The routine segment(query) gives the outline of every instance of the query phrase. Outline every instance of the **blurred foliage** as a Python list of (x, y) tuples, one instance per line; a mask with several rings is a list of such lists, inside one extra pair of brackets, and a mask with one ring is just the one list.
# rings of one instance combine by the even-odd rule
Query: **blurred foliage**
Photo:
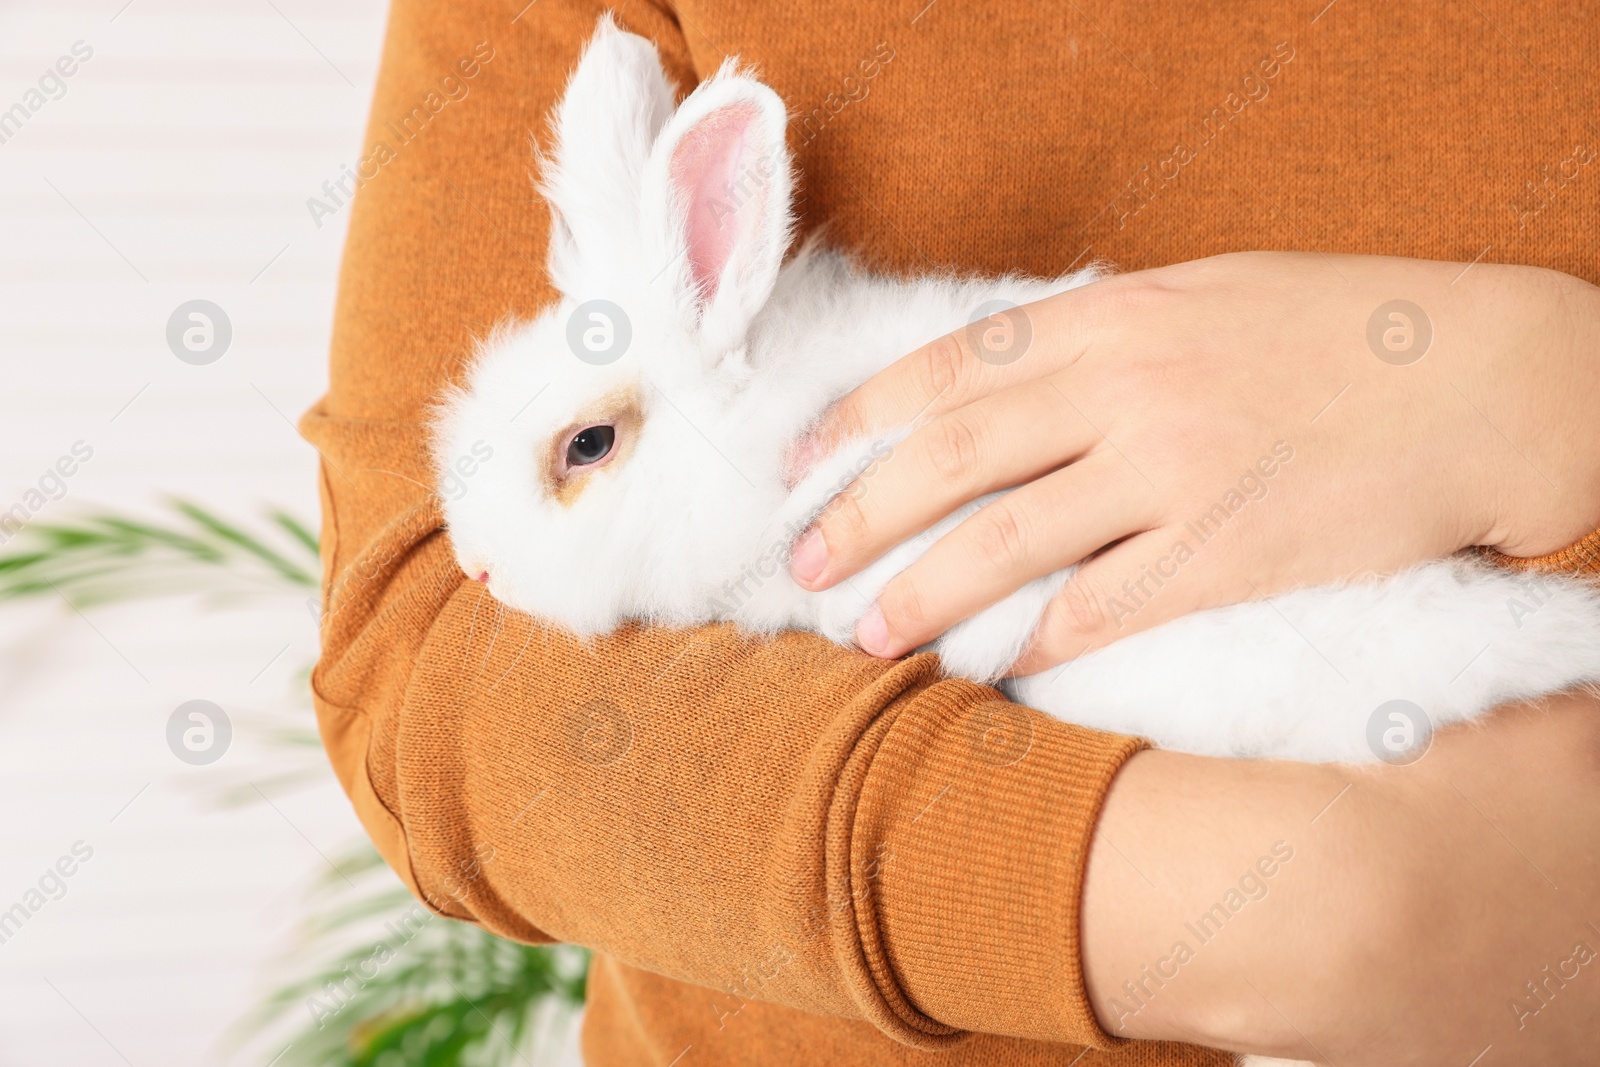
[(196, 504), (176, 499), (167, 505), (176, 514), (172, 523), (160, 524), (109, 513), (91, 513), (71, 521), (30, 524), (7, 543), (8, 551), (0, 555), (0, 601), (56, 593), (78, 607), (154, 596), (197, 593), (226, 599), (299, 590), (313, 592), (320, 586), (317, 537), (301, 522), (280, 509), (268, 513), (268, 523), (275, 536), (253, 533)]
[[(474, 926), (435, 916), (416, 902), (365, 839), (351, 845), (310, 891), (300, 942), (287, 955), (294, 973), (234, 1029), (241, 1044), (250, 1037), (276, 1042), (272, 1067), (484, 1067), (551, 1062), (563, 1024), (583, 1002), (587, 953), (572, 946), (527, 946), (503, 940)], [(0, 554), (0, 602), (58, 595), (72, 609), (177, 594), (199, 595), (214, 603), (236, 603), (249, 597), (317, 594), (321, 574), (317, 538), (307, 525), (282, 510), (270, 510), (255, 529), (229, 520), (197, 504), (176, 499), (166, 505), (171, 518), (150, 521), (100, 510), (60, 522), (31, 524), (7, 540)], [(229, 803), (260, 801), (262, 783), (278, 789), (325, 778), (327, 772), (309, 709), (308, 665), (294, 707), (264, 726), (261, 735), (285, 750), (311, 755), (305, 765), (231, 789), (222, 798)]]
[(409, 895), (365, 842), (341, 856), (315, 886), (302, 944), (293, 952), (302, 976), (279, 987), (241, 1026), (241, 1032), (286, 1032), (287, 1049), (279, 1063), (343, 1067), (445, 1067), (552, 1062), (565, 1024), (583, 1001), (588, 954), (571, 946), (530, 947), (499, 939), (475, 927), (432, 915)]

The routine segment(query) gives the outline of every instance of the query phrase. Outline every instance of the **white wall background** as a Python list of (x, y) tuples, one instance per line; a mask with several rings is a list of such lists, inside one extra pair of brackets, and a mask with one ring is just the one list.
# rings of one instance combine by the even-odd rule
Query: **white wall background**
[[(165, 494), (185, 495), (242, 518), (273, 502), (315, 520), (314, 455), (291, 424), (321, 392), (344, 215), (314, 226), (304, 201), (357, 156), (386, 14), (381, 0), (0, 0), (0, 110), (11, 107), (78, 40), (94, 54), (0, 151), (0, 511), (10, 506), (79, 439), (95, 453), (38, 519), (63, 518), (91, 504), (150, 512)], [(0, 1066), (147, 1067), (222, 1062), (217, 1038), (271, 985), (267, 963), (287, 950), (306, 882), (359, 830), (330, 774), (318, 786), (231, 811), (214, 803), (219, 786), (264, 780), (286, 757), (245, 729), (252, 713), (293, 706), (295, 673), (315, 655), (315, 625), (298, 597), (224, 612), (181, 599), (75, 612), (59, 602), (0, 607), (0, 911), (11, 906), (79, 839), (95, 850), (67, 887), (0, 949)], [(212, 767), (187, 767), (166, 748), (165, 721), (178, 704), (199, 697), (221, 704), (237, 726), (232, 748)], [(211, 299), (231, 317), (234, 341), (222, 359), (206, 367), (180, 363), (165, 344), (166, 320), (179, 303)]]

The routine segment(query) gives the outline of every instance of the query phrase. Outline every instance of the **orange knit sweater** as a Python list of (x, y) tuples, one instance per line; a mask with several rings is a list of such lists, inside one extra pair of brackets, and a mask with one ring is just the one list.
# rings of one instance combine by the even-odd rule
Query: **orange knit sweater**
[[(322, 458), (327, 604), (315, 692), (327, 752), (384, 858), (436, 909), (516, 939), (576, 941), (598, 949), (584, 1046), (590, 1067), (653, 1064), (1221, 1065), (1229, 1058), (1207, 1050), (1116, 1041), (1101, 1030), (1088, 1006), (1079, 961), (1079, 892), (1091, 830), (1112, 776), (1140, 743), (1008, 709), (985, 687), (939, 678), (931, 657), (879, 663), (800, 633), (756, 643), (720, 626), (687, 633), (632, 629), (586, 647), (497, 607), (455, 568), (431, 493), (423, 425), (428, 405), (497, 320), (533, 313), (552, 297), (542, 268), (548, 218), (532, 191), (529, 136), (548, 144), (547, 114), (604, 4), (586, 0), (395, 0), (341, 278), (329, 393), (302, 422)], [(621, 0), (620, 23), (655, 40), (684, 91), (731, 54), (753, 63), (790, 106), (803, 220), (882, 270), (1056, 273), (1101, 257), (1129, 270), (1243, 249), (1299, 249), (1538, 264), (1600, 283), (1597, 41), (1593, 5), (1577, 0), (1364, 3), (1357, 0), (894, 1)], [(1032, 735), (1024, 759), (1013, 752), (998, 726)]]

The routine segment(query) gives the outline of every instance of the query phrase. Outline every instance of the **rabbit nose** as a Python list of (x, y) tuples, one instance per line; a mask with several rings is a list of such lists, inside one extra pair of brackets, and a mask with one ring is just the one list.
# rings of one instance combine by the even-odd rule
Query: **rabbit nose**
[(475, 580), (480, 583), (487, 584), (489, 581), (489, 575), (487, 571), (483, 571), (478, 574)]

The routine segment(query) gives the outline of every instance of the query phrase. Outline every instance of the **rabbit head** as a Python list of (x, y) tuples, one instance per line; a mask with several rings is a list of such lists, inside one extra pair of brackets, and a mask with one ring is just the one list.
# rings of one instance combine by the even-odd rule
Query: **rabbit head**
[(729, 416), (750, 373), (745, 350), (752, 320), (770, 296), (791, 235), (791, 182), (784, 107), (776, 94), (729, 63), (674, 108), (674, 92), (649, 41), (618, 29), (607, 15), (584, 52), (554, 117), (557, 145), (541, 163), (541, 191), (552, 209), (548, 270), (561, 299), (529, 323), (501, 326), (481, 346), (465, 387), (448, 394), (436, 415), (432, 448), (445, 515), (458, 563), (505, 605), (558, 621), (581, 634), (610, 630), (626, 615), (652, 615), (651, 605), (674, 605), (741, 546), (742, 520), (718, 510), (747, 507), (751, 485), (771, 480), (746, 471)]

